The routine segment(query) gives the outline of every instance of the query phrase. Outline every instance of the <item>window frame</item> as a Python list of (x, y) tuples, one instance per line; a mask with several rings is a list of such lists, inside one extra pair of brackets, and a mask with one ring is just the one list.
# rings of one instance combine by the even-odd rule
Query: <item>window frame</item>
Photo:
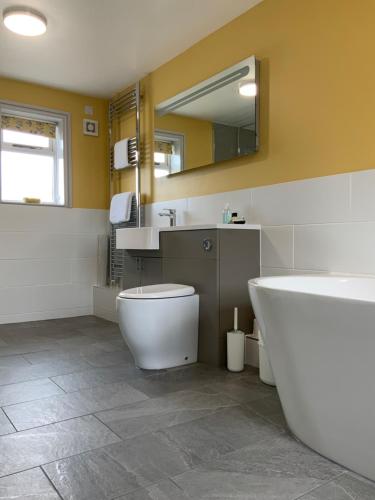
[[(67, 208), (71, 208), (72, 204), (71, 169), (71, 122), (70, 113), (43, 107), (22, 104), (12, 101), (0, 100), (0, 117), (4, 114), (37, 120), (49, 120), (57, 123), (56, 131), (57, 135), (53, 152), (55, 167), (60, 157), (63, 161), (64, 165), (64, 204), (50, 203), (31, 204), (18, 201), (9, 201), (1, 199), (1, 153), (0, 156), (0, 204), (35, 206), (43, 206)], [(3, 146), (3, 134), (0, 132), (0, 154), (3, 150), (8, 151), (27, 152), (27, 154), (43, 154), (43, 148), (33, 150), (27, 147), (18, 148), (15, 146), (9, 146), (6, 142)], [(55, 200), (58, 189), (58, 180), (56, 175), (54, 175), (54, 188)], [(51, 151), (49, 148), (48, 155), (51, 156)], [(63, 146), (63, 151), (61, 151), (61, 143)]]
[[(154, 134), (154, 141), (159, 140), (173, 143), (173, 144), (177, 145), (178, 150), (178, 154), (180, 158), (180, 170), (175, 172), (171, 172), (172, 166), (170, 159), (167, 164), (168, 168), (168, 172), (167, 176), (185, 171), (185, 148), (186, 138), (184, 133), (172, 132), (167, 130), (159, 129), (155, 129)], [(153, 169), (158, 168), (153, 158)]]

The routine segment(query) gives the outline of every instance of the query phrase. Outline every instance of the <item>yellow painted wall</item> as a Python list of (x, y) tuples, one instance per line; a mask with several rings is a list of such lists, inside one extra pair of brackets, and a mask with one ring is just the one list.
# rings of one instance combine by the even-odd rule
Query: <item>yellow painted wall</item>
[[(46, 107), (71, 113), (72, 196), (72, 206), (76, 208), (107, 208), (109, 202), (108, 191), (108, 125), (107, 120), (108, 100), (90, 97), (57, 89), (4, 78), (0, 78), (0, 99), (14, 101), (20, 103)], [(99, 121), (99, 137), (86, 136), (83, 133), (83, 118), (91, 118)], [(94, 106), (94, 116), (84, 116), (84, 105)]]
[(162, 117), (154, 116), (154, 125), (155, 129), (177, 133), (184, 135), (184, 169), (187, 170), (204, 165), (208, 165), (212, 163), (213, 149), (213, 133), (212, 122), (206, 120), (202, 120), (175, 114), (168, 114)]
[(375, 168), (375, 66), (373, 62), (375, 51), (375, 0), (265, 0), (258, 5), (201, 41), (149, 75), (147, 82), (149, 104), (160, 102), (253, 54), (261, 61), (261, 111), (260, 150), (255, 156), (222, 163), (218, 166), (199, 169), (169, 178), (153, 179), (151, 163), (147, 164), (143, 172), (144, 186), (148, 186), (147, 201), (156, 201), (211, 193), (364, 169)]

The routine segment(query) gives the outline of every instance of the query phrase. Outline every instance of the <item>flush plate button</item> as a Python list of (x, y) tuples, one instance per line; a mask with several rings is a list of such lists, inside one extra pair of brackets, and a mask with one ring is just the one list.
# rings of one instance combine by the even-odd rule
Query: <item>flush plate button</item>
[(212, 250), (213, 246), (213, 241), (209, 238), (205, 238), (204, 240), (203, 238), (202, 246), (205, 252), (210, 252)]

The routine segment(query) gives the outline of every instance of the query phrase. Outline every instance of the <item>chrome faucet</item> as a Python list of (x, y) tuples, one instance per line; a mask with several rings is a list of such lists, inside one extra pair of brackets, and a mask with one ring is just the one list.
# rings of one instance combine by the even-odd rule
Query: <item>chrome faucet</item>
[(172, 227), (176, 226), (176, 209), (171, 209), (165, 208), (157, 215), (161, 216), (165, 216), (169, 217), (169, 223), (170, 227)]

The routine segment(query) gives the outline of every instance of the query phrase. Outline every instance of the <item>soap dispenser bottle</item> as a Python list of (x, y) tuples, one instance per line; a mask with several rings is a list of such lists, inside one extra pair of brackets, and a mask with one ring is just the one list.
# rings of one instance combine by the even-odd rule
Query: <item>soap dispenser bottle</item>
[(231, 220), (232, 216), (232, 212), (231, 212), (229, 204), (227, 203), (224, 208), (222, 215), (222, 220), (223, 224), (229, 224)]

